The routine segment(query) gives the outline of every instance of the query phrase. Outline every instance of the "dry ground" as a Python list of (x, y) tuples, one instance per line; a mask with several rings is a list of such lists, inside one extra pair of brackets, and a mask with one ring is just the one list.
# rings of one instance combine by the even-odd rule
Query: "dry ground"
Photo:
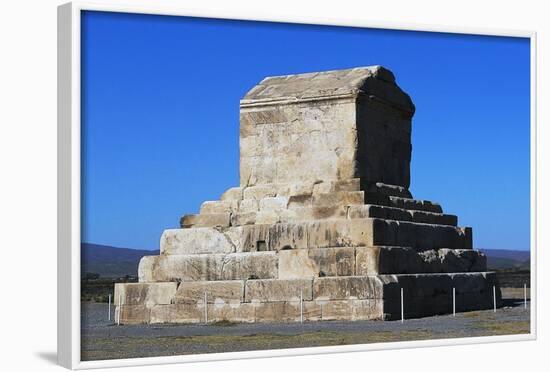
[(529, 333), (530, 325), (529, 308), (525, 309), (519, 292), (514, 290), (509, 292), (503, 291), (506, 305), (495, 313), (491, 310), (460, 313), (455, 316), (449, 315), (407, 320), (403, 323), (399, 321), (317, 322), (306, 323), (236, 324), (227, 322), (207, 325), (145, 325), (117, 326), (107, 320), (107, 305), (98, 303), (82, 303), (82, 360), (93, 360), (224, 352), (338, 345), (359, 344), (385, 342), (482, 336), (521, 334)]

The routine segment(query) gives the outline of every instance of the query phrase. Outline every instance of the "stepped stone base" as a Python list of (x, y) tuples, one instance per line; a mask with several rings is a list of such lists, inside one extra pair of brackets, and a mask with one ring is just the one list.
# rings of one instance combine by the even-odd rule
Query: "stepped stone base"
[(404, 318), (422, 317), (452, 312), (452, 288), (456, 288), (456, 312), (493, 308), (493, 286), (497, 307), (501, 307), (501, 294), (496, 282), (496, 275), (491, 272), (473, 272), (466, 273), (378, 275), (368, 276), (327, 277), (308, 279), (265, 279), (218, 281), (139, 283), (120, 283), (115, 285), (115, 299), (122, 302), (116, 304), (116, 317), (120, 316), (120, 322), (126, 324), (153, 323), (198, 323), (224, 321), (239, 322), (287, 322), (337, 320), (393, 320), (401, 318), (401, 287), (404, 295)]

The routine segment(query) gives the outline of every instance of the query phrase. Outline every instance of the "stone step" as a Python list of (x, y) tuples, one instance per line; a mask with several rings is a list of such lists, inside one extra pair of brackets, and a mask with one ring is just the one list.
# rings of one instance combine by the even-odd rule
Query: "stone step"
[[(430, 273), (447, 272), (469, 272), (486, 270), (486, 256), (477, 251), (441, 249), (419, 252), (413, 248), (393, 247), (326, 247), (328, 248), (284, 249), (277, 252), (252, 252), (221, 254), (203, 254), (146, 256), (141, 259), (138, 270), (140, 282), (193, 281), (213, 281), (242, 280), (254, 278), (273, 279), (309, 279), (317, 277), (340, 277), (360, 275)], [(192, 288), (196, 292), (201, 292), (191, 284), (186, 284), (186, 288)], [(231, 289), (226, 289), (226, 293), (232, 293)]]
[[(444, 248), (419, 252), (414, 249), (406, 247), (391, 247), (380, 246), (376, 247), (359, 247), (355, 248), (355, 266), (354, 275), (402, 274), (439, 273), (480, 272), (487, 270), (487, 258), (482, 252), (469, 249), (462, 250), (458, 249), (454, 250)], [(281, 262), (279, 265), (279, 274), (281, 271)]]
[(415, 210), (436, 213), (443, 213), (442, 207), (437, 203), (431, 201), (406, 198), (394, 196), (390, 196), (377, 192), (365, 192), (365, 203), (367, 204), (385, 206), (410, 210)]
[(198, 214), (184, 215), (180, 220), (180, 225), (182, 228), (197, 227), (229, 227), (231, 224), (231, 213), (207, 213), (203, 214)]
[(393, 274), (441, 273), (452, 272), (468, 272), (483, 271), (487, 269), (485, 255), (479, 251), (442, 249), (419, 252), (414, 249), (406, 247), (391, 247), (380, 246), (376, 247), (340, 247), (285, 250), (279, 250), (278, 279), (285, 279), (365, 275)]
[[(401, 319), (401, 290), (403, 290), (403, 304), (405, 319), (451, 313), (453, 309), (453, 287), (456, 295), (456, 312), (493, 308), (493, 286), (495, 290), (497, 307), (501, 307), (501, 294), (495, 273), (487, 272), (474, 273), (381, 275), (285, 280), (258, 280), (181, 283), (174, 295), (176, 283), (119, 283), (115, 285), (115, 299), (119, 298), (121, 302), (115, 302), (117, 315), (123, 324), (140, 323), (191, 323), (225, 321), (241, 322), (308, 321), (332, 320)], [(207, 295), (205, 303), (204, 291)]]
[(430, 224), (373, 218), (361, 218), (349, 219), (338, 219), (241, 226), (225, 228), (190, 228), (165, 230), (161, 238), (160, 251), (165, 255), (247, 252), (254, 251), (278, 251), (284, 249), (324, 248), (329, 247), (386, 246), (410, 247), (419, 251), (443, 248), (456, 249), (472, 249), (472, 228), (435, 224)]
[(389, 196), (389, 206), (397, 208), (430, 212), (437, 213), (443, 213), (442, 208), (439, 204), (426, 200), (421, 200)]
[(410, 191), (404, 187), (395, 185), (391, 185), (379, 182), (375, 183), (366, 183), (364, 182), (361, 189), (366, 191), (367, 193), (371, 193), (379, 194), (387, 196), (392, 196), (404, 198), (412, 198)]
[(377, 205), (355, 205), (349, 206), (347, 213), (348, 218), (378, 218), (402, 221), (444, 225), (457, 226), (458, 220), (457, 216), (453, 215), (415, 210), (411, 210)]
[(472, 229), (469, 227), (460, 227), (445, 225), (410, 222), (390, 220), (374, 218), (372, 221), (372, 242), (366, 246), (393, 246), (410, 247), (416, 250), (421, 251), (443, 248), (456, 249), (472, 249)]
[(262, 279), (278, 278), (278, 257), (276, 252), (250, 252), (246, 253), (210, 254), (171, 255), (145, 256), (139, 261), (138, 276), (140, 282), (203, 281), (240, 280), (255, 278)]

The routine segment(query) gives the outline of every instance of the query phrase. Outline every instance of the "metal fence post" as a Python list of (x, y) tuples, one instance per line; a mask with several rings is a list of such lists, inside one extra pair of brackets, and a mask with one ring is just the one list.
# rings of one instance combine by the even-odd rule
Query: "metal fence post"
[(455, 287), (453, 287), (453, 316), (456, 316), (456, 296)]
[(493, 312), (496, 313), (497, 311), (497, 287), (495, 286), (493, 286)]
[(205, 324), (209, 323), (208, 322), (207, 304), (207, 293), (205, 290), (204, 295), (204, 303), (205, 307), (204, 310), (205, 320)]
[(404, 311), (403, 288), (401, 288), (401, 321), (403, 324), (404, 320)]
[(523, 308), (526, 309), (527, 309), (527, 283), (523, 283)]

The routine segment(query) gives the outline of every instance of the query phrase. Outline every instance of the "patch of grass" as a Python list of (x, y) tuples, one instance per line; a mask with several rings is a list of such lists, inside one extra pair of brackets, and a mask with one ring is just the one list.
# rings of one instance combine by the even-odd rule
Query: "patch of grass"
[(516, 321), (514, 322), (502, 322), (486, 323), (480, 322), (480, 326), (490, 332), (490, 335), (499, 335), (522, 334), (526, 334), (530, 332), (530, 321)]

